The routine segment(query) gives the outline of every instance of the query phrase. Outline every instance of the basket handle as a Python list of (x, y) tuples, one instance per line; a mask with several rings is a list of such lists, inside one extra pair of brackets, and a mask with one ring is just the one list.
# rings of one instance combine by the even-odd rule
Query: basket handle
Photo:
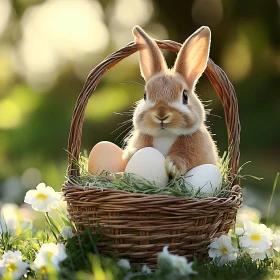
[[(91, 70), (85, 82), (82, 90), (78, 97), (74, 110), (71, 123), (68, 141), (68, 176), (79, 176), (79, 168), (74, 160), (79, 158), (81, 144), (82, 130), (84, 119), (85, 110), (90, 97), (95, 90), (103, 74), (123, 59), (138, 51), (138, 46), (133, 41), (124, 47), (108, 56), (99, 64), (95, 68)], [(209, 58), (205, 73), (214, 87), (222, 103), (224, 110), (228, 136), (228, 143), (231, 156), (230, 165), (231, 173), (236, 174), (238, 169), (240, 153), (239, 151), (240, 137), (240, 126), (238, 110), (238, 104), (235, 91), (231, 83), (222, 69), (218, 66)], [(179, 52), (182, 44), (168, 40), (156, 40), (157, 45), (162, 49), (166, 49), (175, 52)], [(236, 179), (234, 183), (238, 183), (238, 179)]]

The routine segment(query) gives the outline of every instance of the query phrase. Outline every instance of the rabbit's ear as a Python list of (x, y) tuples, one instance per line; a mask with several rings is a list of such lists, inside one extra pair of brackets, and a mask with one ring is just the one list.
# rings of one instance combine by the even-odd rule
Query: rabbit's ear
[(135, 37), (135, 42), (140, 45), (139, 51), (140, 57), (140, 66), (141, 74), (146, 81), (150, 78), (155, 74), (159, 72), (162, 72), (167, 68), (165, 60), (159, 48), (156, 43), (141, 27), (137, 26), (136, 25), (133, 29), (133, 34)]
[(197, 81), (202, 74), (206, 67), (209, 56), (210, 45), (211, 37), (211, 32), (208, 26), (203, 26), (194, 33), (185, 41), (180, 50), (177, 57), (174, 68), (176, 72), (180, 73), (185, 79), (187, 84), (190, 88), (194, 87)]

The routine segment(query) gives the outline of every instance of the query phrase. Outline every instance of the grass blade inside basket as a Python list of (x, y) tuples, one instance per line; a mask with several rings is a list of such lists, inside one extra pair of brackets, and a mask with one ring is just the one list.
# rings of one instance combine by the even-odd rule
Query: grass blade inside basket
[[(178, 197), (188, 197), (201, 199), (209, 196), (201, 191), (202, 188), (197, 189), (193, 188), (190, 184), (185, 181), (183, 176), (171, 179), (166, 187), (157, 187), (151, 182), (144, 179), (136, 180), (133, 174), (125, 173), (120, 177), (109, 171), (105, 171), (98, 175), (92, 175), (87, 170), (87, 157), (80, 155), (79, 159), (72, 159), (80, 169), (80, 176), (74, 176), (68, 177), (69, 182), (75, 184), (88, 188), (111, 188), (134, 193), (139, 193), (151, 195), (166, 195)], [(221, 160), (220, 170), (222, 174), (223, 179), (221, 187), (213, 192), (212, 196), (219, 197), (228, 197), (231, 193), (233, 182), (236, 177), (242, 177), (238, 174), (231, 174), (229, 167), (230, 158), (229, 153), (224, 153), (224, 154)]]

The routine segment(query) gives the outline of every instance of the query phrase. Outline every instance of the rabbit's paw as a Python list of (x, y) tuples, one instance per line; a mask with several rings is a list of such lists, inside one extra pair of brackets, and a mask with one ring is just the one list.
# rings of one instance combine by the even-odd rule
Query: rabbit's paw
[(182, 161), (179, 157), (174, 157), (168, 156), (165, 161), (165, 166), (168, 174), (173, 177), (177, 177), (182, 175), (186, 173), (186, 169), (185, 166)]
[(124, 150), (122, 157), (123, 160), (129, 161), (132, 156), (136, 153), (138, 149), (136, 148), (128, 148)]

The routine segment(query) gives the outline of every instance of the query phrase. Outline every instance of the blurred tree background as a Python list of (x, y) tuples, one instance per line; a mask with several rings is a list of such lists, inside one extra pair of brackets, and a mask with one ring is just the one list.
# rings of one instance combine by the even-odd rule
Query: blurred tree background
[[(146, 0), (0, 0), (0, 191), (1, 201), (22, 203), (24, 193), (42, 180), (58, 190), (62, 184), (67, 166), (67, 141), (73, 108), (84, 81), (90, 70), (109, 54), (133, 40), (131, 30), (134, 25), (139, 24), (152, 36), (159, 39), (169, 39), (182, 42), (201, 25), (208, 25), (212, 31), (211, 58), (224, 69), (236, 89), (239, 102), (239, 111), (242, 128), (241, 139), (241, 163), (252, 162), (244, 167), (243, 174), (252, 174), (265, 179), (261, 181), (249, 179), (243, 182), (245, 203), (260, 209), (265, 215), (276, 172), (280, 170), (280, 119), (279, 115), (280, 93), (279, 75), (280, 71), (280, 0), (261, 1), (249, 0), (192, 0), (188, 1)], [(84, 123), (82, 148), (88, 151), (99, 141), (108, 140), (120, 145), (125, 133), (119, 136), (128, 126), (115, 131), (119, 124), (130, 117), (113, 114), (130, 110), (134, 102), (142, 98), (143, 88), (133, 82), (144, 84), (139, 71), (137, 55), (132, 55), (106, 73), (88, 104)], [(196, 90), (203, 101), (212, 100), (209, 107), (213, 109), (212, 114), (219, 116), (209, 116), (208, 120), (221, 154), (227, 149), (227, 140), (223, 109), (216, 94), (207, 78), (202, 76)], [(280, 222), (279, 202), (280, 198), (280, 191), (276, 191), (273, 206), (274, 221)], [(165, 53), (169, 66), (174, 63), (175, 55), (171, 53)]]

